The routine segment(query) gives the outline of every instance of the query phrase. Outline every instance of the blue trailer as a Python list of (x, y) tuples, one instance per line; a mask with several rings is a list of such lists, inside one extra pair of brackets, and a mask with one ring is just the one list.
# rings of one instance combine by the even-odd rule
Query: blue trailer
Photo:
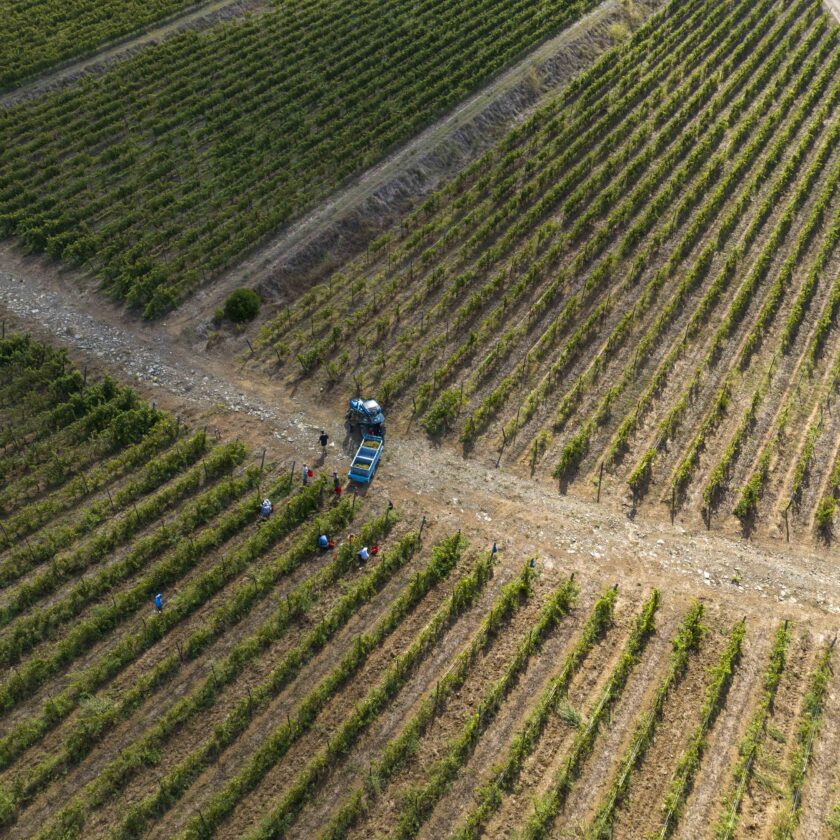
[(384, 439), (380, 436), (365, 434), (358, 450), (352, 461), (348, 478), (359, 483), (368, 483), (372, 480), (383, 451)]

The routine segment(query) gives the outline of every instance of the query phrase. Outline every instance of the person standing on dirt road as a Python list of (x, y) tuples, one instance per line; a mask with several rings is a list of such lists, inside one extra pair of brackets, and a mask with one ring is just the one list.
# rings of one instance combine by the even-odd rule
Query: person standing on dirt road
[(329, 438), (328, 434), (322, 429), (319, 436), (319, 442), (322, 449), (322, 456), (325, 457), (326, 455), (326, 450)]

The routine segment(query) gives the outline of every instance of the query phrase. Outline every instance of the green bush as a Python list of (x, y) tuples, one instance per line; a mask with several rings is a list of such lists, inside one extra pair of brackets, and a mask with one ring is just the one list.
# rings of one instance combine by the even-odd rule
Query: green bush
[(245, 288), (238, 288), (228, 296), (224, 306), (224, 315), (234, 323), (240, 323), (254, 319), (258, 313), (260, 308), (260, 299), (258, 295), (254, 290)]
[(459, 390), (455, 389), (447, 389), (438, 399), (421, 423), (429, 435), (436, 437), (448, 432), (456, 420), (463, 404), (463, 399)]

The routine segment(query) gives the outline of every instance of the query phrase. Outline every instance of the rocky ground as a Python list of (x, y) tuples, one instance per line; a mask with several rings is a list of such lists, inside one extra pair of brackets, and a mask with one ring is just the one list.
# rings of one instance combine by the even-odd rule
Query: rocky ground
[[(627, 587), (652, 586), (726, 601), (749, 614), (776, 610), (780, 617), (807, 617), (809, 624), (834, 628), (840, 608), (840, 572), (829, 551), (733, 539), (665, 520), (630, 518), (626, 510), (558, 494), (556, 486), (494, 468), (491, 464), (464, 458), (453, 447), (434, 445), (408, 423), (390, 423), (387, 452), (370, 494), (384, 505), (388, 498), (408, 517), (426, 517), (452, 529), (462, 528), (476, 545), (498, 543), (505, 558), (515, 565), (534, 553), (547, 568), (563, 568)], [(267, 448), (271, 458), (313, 463), (317, 468), (346, 470), (353, 448), (342, 427), (341, 406), (347, 395), (281, 392), (271, 380), (248, 367), (247, 337), (231, 335), (212, 352), (202, 353), (186, 334), (179, 339), (164, 327), (142, 324), (103, 302), (97, 291), (69, 273), (58, 274), (53, 266), (7, 247), (0, 248), (0, 316), (7, 330), (25, 330), (66, 345), (78, 363), (132, 382), (143, 394), (195, 424), (211, 425), (248, 439), (256, 449)], [(316, 435), (323, 426), (333, 438), (325, 463), (320, 462)]]

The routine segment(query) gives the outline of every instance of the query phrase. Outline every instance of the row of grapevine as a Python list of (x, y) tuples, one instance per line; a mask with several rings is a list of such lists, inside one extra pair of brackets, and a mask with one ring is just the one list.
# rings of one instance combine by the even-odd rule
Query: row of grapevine
[(154, 0), (150, 2), (95, 2), (91, 0), (71, 0), (58, 7), (46, 0), (25, 3), (15, 2), (5, 8), (0, 27), (0, 89), (12, 86), (40, 71), (72, 58), (92, 51), (105, 42), (123, 37), (150, 23), (165, 17), (191, 5), (190, 0)]
[[(162, 415), (147, 433), (154, 457), (135, 461), (139, 440), (105, 452), (80, 474), (103, 476), (89, 494), (66, 495), (75, 478), (37, 492), (36, 505), (63, 499), (55, 517), (19, 523), (0, 557), (10, 579), (0, 607), (0, 653), (13, 667), (0, 685), (0, 821), (10, 837), (311, 836), (356, 840), (383, 829), (392, 838), (503, 836), (514, 813), (517, 827), (533, 838), (570, 825), (586, 801), (591, 837), (623, 832), (625, 822), (655, 824), (660, 837), (676, 835), (697, 791), (708, 787), (707, 762), (719, 725), (737, 714), (727, 701), (729, 686), (746, 680), (751, 712), (737, 731), (758, 744), (771, 719), (793, 629), (780, 629), (763, 683), (755, 649), (746, 647), (752, 666), (738, 668), (754, 619), (734, 622), (696, 604), (666, 604), (663, 629), (655, 630), (664, 605), (657, 590), (645, 601), (616, 587), (600, 591), (533, 558), (517, 569), (491, 552), (470, 552), (460, 532), (428, 546), (390, 510), (373, 515), (374, 498), (333, 500), (320, 479), (304, 487), (290, 472), (250, 464), (242, 442), (214, 443)], [(831, 735), (829, 651), (816, 657), (818, 672), (801, 714), (774, 721), (799, 744), (790, 761), (789, 810), (764, 814), (765, 825), (815, 819), (808, 770), (825, 726)], [(65, 398), (51, 387), (60, 366), (48, 373), (36, 364), (26, 376), (44, 380), (27, 395), (25, 414), (16, 415), (12, 395), (21, 383), (0, 387), (0, 410), (12, 428), (2, 453), (12, 477), (25, 457), (35, 470), (51, 456), (45, 442), (74, 425), (43, 422)], [(724, 768), (740, 803), (754, 767), (733, 761)], [(164, 611), (150, 619), (141, 613), (159, 587), (169, 593)], [(259, 501), (266, 493), (276, 501), (272, 518), (255, 528)], [(709, 821), (742, 808), (714, 796)], [(382, 543), (376, 559), (360, 565), (357, 548)], [(806, 694), (805, 677), (781, 687), (791, 698)], [(320, 533), (335, 535), (337, 550), (322, 552), (316, 545)], [(536, 794), (536, 807), (522, 818), (521, 801)], [(609, 734), (607, 720), (623, 728), (618, 742)], [(668, 765), (650, 784), (651, 765)]]
[[(835, 31), (819, 4), (808, 1), (789, 4), (672, 4), (521, 126), (355, 260), (285, 310), (262, 331), (263, 361), (285, 378), (323, 377), (333, 385), (344, 378), (418, 420), (433, 438), (457, 433), (467, 454), (525, 464), (587, 494), (593, 480), (622, 496), (629, 487), (634, 504), (663, 497), (675, 515), (685, 505), (709, 516), (721, 500), (728, 473), (715, 465), (740, 409), (784, 381), (804, 350), (802, 325), (834, 297), (831, 292), (836, 191), (840, 51)], [(740, 439), (751, 447), (764, 422), (762, 396), (753, 401), (758, 420), (741, 426)], [(774, 382), (762, 387), (759, 379), (778, 346), (782, 357)], [(820, 341), (833, 348), (833, 317), (821, 317)], [(814, 381), (807, 384), (809, 406), (824, 389)], [(725, 450), (733, 460), (743, 449), (740, 442)]]
[(248, 17), (220, 23), (204, 31), (178, 34), (72, 89), (12, 108), (0, 115), (0, 235), (16, 235), (26, 248), (97, 270), (109, 290), (152, 317), (169, 309), (286, 222), (416, 132), (510, 62), (587, 11), (590, 1), (504, 4), (491, 0), (453, 6), (430, 0), (392, 4), (385, 15), (378, 6), (331, 0), (314, 4), (295, 0)]
[[(4, 725), (0, 739), (0, 820), (15, 823), (59, 781), (108, 747), (110, 734), (136, 717), (195, 667), (206, 668), (207, 654), (242, 622), (259, 614), (261, 605), (319, 556), (316, 537), (325, 531), (339, 536), (357, 515), (357, 505), (349, 499), (330, 505), (325, 480), (294, 491), (291, 472), (269, 475), (273, 465), (247, 466), (248, 450), (241, 441), (211, 445), (206, 432), (188, 434), (180, 422), (145, 405), (131, 392), (108, 380), (93, 382), (73, 367), (66, 355), (20, 335), (0, 342), (0, 363), (11, 372), (0, 389), (0, 405), (6, 424), (2, 458), (10, 484), (48, 467), (57, 447), (69, 452), (74, 469), (59, 481), (26, 485), (33, 499), (29, 510), (9, 503), (1, 521), (6, 542), (0, 552), (5, 578), (0, 645), (7, 666), (0, 689)], [(346, 576), (354, 577), (355, 548), (348, 541), (337, 554), (335, 562), (292, 591), (283, 603), (284, 619), (274, 615), (242, 649), (255, 658), (277, 636), (311, 612), (322, 589), (330, 591)], [(345, 606), (345, 621), (360, 598), (369, 598), (411, 555), (412, 538), (405, 537), (402, 550), (384, 559), (385, 577), (373, 576)], [(386, 514), (363, 525), (359, 537), (374, 543), (392, 529), (396, 517)], [(172, 589), (164, 611), (151, 622), (141, 615), (155, 593)], [(278, 510), (255, 533), (251, 533), (264, 493), (273, 498)], [(82, 450), (94, 443), (89, 464), (73, 457), (74, 439)]]

